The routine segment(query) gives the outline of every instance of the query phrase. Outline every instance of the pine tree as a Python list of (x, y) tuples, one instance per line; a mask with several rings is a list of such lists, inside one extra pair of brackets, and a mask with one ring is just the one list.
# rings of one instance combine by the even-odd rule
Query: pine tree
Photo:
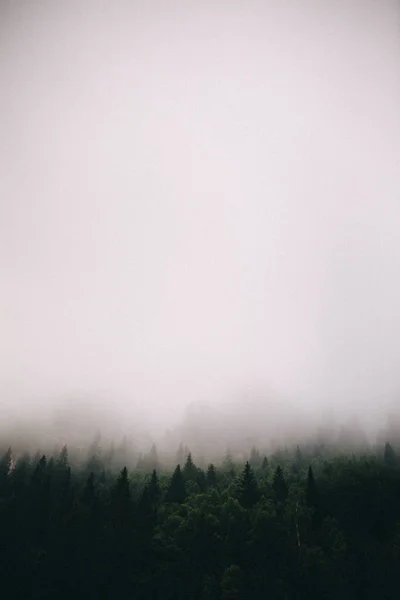
[(264, 456), (263, 460), (262, 461), (261, 468), (264, 472), (265, 471), (269, 468), (268, 467), (269, 464), (267, 456)]
[(311, 507), (315, 508), (318, 503), (318, 493), (311, 464), (308, 469), (306, 495), (307, 504)]
[(189, 451), (185, 464), (183, 468), (183, 476), (186, 482), (187, 481), (196, 481), (197, 476), (198, 472), (197, 468), (194, 463), (192, 457), (191, 453)]
[(114, 490), (116, 496), (120, 498), (125, 500), (129, 500), (131, 495), (130, 492), (129, 482), (128, 471), (126, 466), (124, 466), (120, 473), (120, 475), (118, 476)]
[(385, 464), (389, 467), (391, 467), (395, 466), (397, 462), (397, 458), (395, 450), (393, 448), (389, 442), (386, 442), (384, 450), (384, 460)]
[(251, 508), (255, 504), (256, 504), (259, 498), (259, 492), (257, 482), (255, 478), (253, 470), (248, 461), (247, 461), (243, 471), (241, 477), (239, 485), (239, 500), (244, 508)]
[(301, 451), (299, 445), (297, 445), (295, 455), (295, 461), (294, 461), (297, 468), (300, 468), (302, 463), (302, 456)]
[(196, 478), (195, 480), (198, 486), (201, 493), (205, 492), (207, 488), (207, 484), (206, 477), (204, 470), (200, 468), (197, 468), (197, 473)]
[(186, 494), (185, 489), (184, 480), (181, 469), (179, 463), (173, 473), (170, 482), (166, 495), (166, 501), (173, 503), (184, 503)]
[(64, 445), (60, 453), (56, 462), (56, 465), (57, 469), (61, 469), (65, 470), (69, 467), (68, 450), (67, 445)]
[(125, 466), (121, 471), (112, 490), (111, 501), (112, 519), (115, 525), (121, 528), (126, 526), (131, 517), (132, 508), (131, 501), (131, 493), (127, 467)]
[(12, 451), (10, 446), (3, 456), (0, 461), (0, 494), (6, 486), (8, 482), (11, 469), (12, 461)]
[(156, 470), (154, 468), (153, 470), (150, 481), (148, 484), (148, 490), (149, 500), (155, 507), (159, 503), (161, 496), (161, 490), (160, 488)]
[(273, 478), (273, 482), (272, 487), (275, 493), (276, 499), (281, 502), (287, 499), (288, 493), (288, 488), (284, 476), (282, 468), (278, 465), (275, 470)]
[(94, 502), (96, 494), (95, 487), (94, 478), (94, 474), (92, 471), (89, 475), (85, 485), (83, 489), (82, 496), (82, 502), (87, 505), (90, 506)]
[(206, 479), (207, 484), (208, 488), (215, 487), (217, 483), (217, 474), (215, 466), (211, 463), (208, 466), (207, 470)]

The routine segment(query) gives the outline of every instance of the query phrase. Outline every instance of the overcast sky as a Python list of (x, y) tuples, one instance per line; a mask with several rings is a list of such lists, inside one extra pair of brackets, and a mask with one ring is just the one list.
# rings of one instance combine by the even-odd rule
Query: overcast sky
[(111, 398), (116, 409), (128, 410), (139, 405), (148, 416), (167, 422), (178, 417), (186, 403), (201, 400), (217, 403), (248, 388), (286, 395), (303, 406), (330, 405), (370, 409), (400, 398), (400, 8), (397, 0), (124, 1), (0, 0), (0, 402), (4, 406), (36, 406), (40, 399), (73, 393)]

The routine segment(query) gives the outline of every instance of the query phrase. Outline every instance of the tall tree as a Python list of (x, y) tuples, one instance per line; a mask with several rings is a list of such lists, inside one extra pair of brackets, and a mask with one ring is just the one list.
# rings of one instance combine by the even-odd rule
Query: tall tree
[(287, 499), (288, 493), (288, 487), (286, 481), (284, 477), (283, 471), (280, 465), (278, 465), (275, 470), (273, 478), (273, 482), (272, 487), (275, 493), (276, 499), (281, 502)]
[(186, 482), (187, 481), (196, 481), (197, 476), (198, 472), (197, 468), (194, 463), (192, 457), (191, 453), (189, 452), (184, 466), (183, 469), (183, 476)]
[(0, 495), (7, 486), (11, 469), (12, 461), (12, 451), (10, 446), (2, 457), (0, 461)]
[(215, 487), (217, 483), (217, 474), (215, 466), (211, 463), (208, 465), (206, 477), (207, 486), (210, 487)]
[(166, 495), (166, 501), (173, 503), (183, 503), (186, 497), (184, 480), (181, 469), (179, 463), (173, 473), (170, 482)]
[(310, 465), (308, 469), (306, 495), (307, 504), (312, 508), (316, 508), (318, 501), (318, 492), (311, 465)]
[(161, 496), (161, 491), (157, 474), (156, 469), (153, 469), (152, 474), (150, 480), (148, 484), (148, 489), (149, 499), (153, 506), (155, 506), (159, 503)]
[(389, 442), (385, 442), (384, 455), (384, 461), (387, 466), (392, 467), (396, 465), (397, 461), (397, 456), (395, 451)]
[(249, 462), (247, 461), (241, 476), (239, 484), (239, 500), (241, 504), (245, 508), (251, 508), (255, 504), (256, 504), (259, 498), (259, 491), (256, 479), (252, 468)]

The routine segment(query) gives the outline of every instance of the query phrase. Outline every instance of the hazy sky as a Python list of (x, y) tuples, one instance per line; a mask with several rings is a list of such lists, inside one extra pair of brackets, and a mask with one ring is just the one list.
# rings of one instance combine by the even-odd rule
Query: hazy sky
[(71, 393), (92, 394), (112, 398), (115, 407), (142, 405), (147, 415), (174, 419), (189, 401), (216, 401), (253, 387), (285, 394), (302, 403), (370, 407), (400, 398), (400, 3), (395, 0), (119, 1), (0, 0), (0, 403), (29, 406), (41, 399)]

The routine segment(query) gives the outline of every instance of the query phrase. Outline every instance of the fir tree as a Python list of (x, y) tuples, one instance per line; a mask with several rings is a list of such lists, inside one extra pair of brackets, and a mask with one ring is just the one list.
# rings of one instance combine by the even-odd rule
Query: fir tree
[(391, 467), (395, 466), (397, 462), (397, 458), (395, 450), (393, 448), (389, 442), (386, 442), (384, 450), (384, 460), (385, 464), (389, 467)]
[(160, 488), (156, 470), (154, 468), (148, 486), (148, 490), (149, 500), (155, 507), (159, 503), (161, 496), (161, 490)]
[(307, 504), (314, 509), (317, 505), (318, 501), (318, 493), (311, 464), (308, 469), (306, 495)]
[(187, 481), (196, 481), (197, 476), (198, 472), (197, 468), (194, 463), (192, 457), (191, 453), (189, 451), (185, 464), (183, 468), (183, 476), (186, 482)]
[(211, 463), (208, 465), (206, 477), (207, 486), (211, 488), (211, 487), (215, 487), (217, 483), (217, 474), (215, 466)]
[(166, 495), (166, 501), (173, 503), (184, 503), (186, 494), (185, 489), (184, 480), (181, 469), (179, 463), (173, 473), (170, 482)]
[(2, 488), (7, 485), (12, 463), (12, 451), (10, 446), (3, 456), (0, 461), (0, 494)]
[(243, 471), (241, 477), (239, 485), (239, 500), (244, 508), (251, 508), (255, 504), (256, 504), (259, 498), (259, 492), (257, 482), (255, 478), (253, 470), (248, 461), (247, 461)]
[(275, 470), (273, 478), (273, 482), (272, 486), (275, 493), (276, 499), (281, 502), (287, 499), (288, 493), (288, 488), (284, 476), (282, 468), (278, 465)]

